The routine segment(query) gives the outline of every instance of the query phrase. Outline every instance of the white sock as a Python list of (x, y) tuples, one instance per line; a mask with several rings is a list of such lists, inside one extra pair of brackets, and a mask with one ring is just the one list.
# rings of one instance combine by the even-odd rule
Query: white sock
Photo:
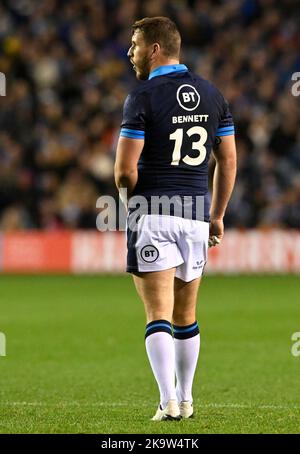
[(173, 326), (174, 332), (175, 357), (176, 385), (176, 394), (178, 402), (187, 401), (193, 402), (192, 391), (193, 381), (196, 369), (200, 348), (200, 335), (197, 322), (193, 324), (185, 327)]
[(152, 322), (147, 325), (145, 343), (148, 356), (151, 367), (159, 388), (160, 394), (160, 404), (162, 409), (164, 409), (170, 399), (176, 399), (175, 380), (175, 360), (174, 341), (172, 336), (171, 325), (168, 321), (162, 320), (158, 320)]

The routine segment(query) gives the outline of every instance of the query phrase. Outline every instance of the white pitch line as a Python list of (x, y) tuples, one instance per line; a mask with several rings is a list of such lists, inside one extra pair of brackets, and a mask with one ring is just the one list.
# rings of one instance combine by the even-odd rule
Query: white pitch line
[[(93, 403), (73, 401), (61, 402), (54, 403), (40, 402), (33, 402), (19, 401), (11, 402), (7, 401), (5, 402), (0, 402), (0, 407), (8, 406), (12, 406), (45, 407), (104, 407), (147, 407), (149, 408), (156, 404), (156, 402), (152, 404), (147, 403), (137, 403), (133, 404), (132, 402), (97, 402)], [(213, 408), (220, 409), (224, 408), (239, 409), (260, 409), (279, 410), (283, 410), (300, 409), (300, 405), (287, 405), (265, 404), (257, 405), (234, 403), (213, 403), (203, 404), (199, 403), (198, 408), (200, 410), (204, 408)]]

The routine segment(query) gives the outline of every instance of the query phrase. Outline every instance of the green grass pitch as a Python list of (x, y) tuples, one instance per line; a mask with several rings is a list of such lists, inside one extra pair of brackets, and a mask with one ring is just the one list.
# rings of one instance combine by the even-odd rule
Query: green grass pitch
[(291, 335), (300, 329), (300, 278), (295, 276), (243, 277), (205, 277), (199, 294), (198, 317), (201, 333), (201, 352), (194, 387), (196, 418), (192, 420), (160, 423), (149, 421), (158, 404), (158, 393), (145, 352), (144, 341), (144, 312), (129, 276), (0, 276), (0, 331), (6, 334), (7, 355), (0, 357), (0, 433), (140, 433), (144, 434), (259, 433), (300, 433), (300, 395), (299, 390), (300, 358), (291, 355)]

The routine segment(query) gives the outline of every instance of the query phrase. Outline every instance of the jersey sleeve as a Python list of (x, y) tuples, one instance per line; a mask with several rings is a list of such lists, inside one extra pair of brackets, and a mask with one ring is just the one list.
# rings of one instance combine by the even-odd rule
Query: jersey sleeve
[(235, 134), (235, 130), (233, 120), (231, 113), (229, 109), (228, 103), (222, 95), (222, 112), (218, 128), (216, 132), (216, 136), (222, 137), (221, 136), (233, 135)]
[(121, 125), (120, 137), (126, 137), (136, 139), (145, 139), (146, 109), (146, 102), (144, 94), (137, 94), (133, 93), (128, 95), (125, 101), (123, 111), (123, 119)]

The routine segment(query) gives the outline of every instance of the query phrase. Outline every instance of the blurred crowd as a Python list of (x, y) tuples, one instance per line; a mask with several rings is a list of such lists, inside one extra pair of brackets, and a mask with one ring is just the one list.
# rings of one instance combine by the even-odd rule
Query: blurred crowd
[(24, 229), (95, 228), (97, 212), (96, 199), (103, 194), (117, 195), (113, 179), (114, 154), (118, 137), (124, 99), (136, 83), (135, 76), (126, 56), (131, 38), (131, 24), (137, 19), (147, 16), (165, 15), (173, 19), (179, 27), (183, 40), (182, 60), (190, 69), (214, 82), (229, 101), (236, 125), (238, 156), (238, 178), (226, 218), (227, 227), (300, 227), (300, 145), (299, 120), (300, 98), (292, 95), (292, 74), (300, 70), (299, 3), (295, 0), (218, 0), (214, 1), (196, 0), (68, 0), (0, 0), (0, 70), (7, 78), (6, 96), (0, 99), (0, 230), (9, 231)]

